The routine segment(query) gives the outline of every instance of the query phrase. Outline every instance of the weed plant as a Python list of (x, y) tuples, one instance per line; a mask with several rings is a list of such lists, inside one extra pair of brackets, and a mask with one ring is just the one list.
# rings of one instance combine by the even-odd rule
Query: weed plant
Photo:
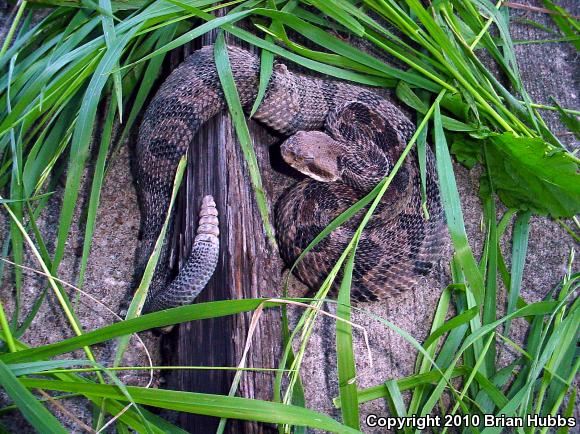
[[(21, 319), (22, 268), (16, 266), (10, 277), (16, 307), (10, 319), (1, 303), (0, 383), (15, 405), (0, 409), (0, 414), (17, 409), (39, 433), (67, 432), (45, 405), (47, 401), (82, 396), (96, 406), (95, 430), (105, 430), (111, 417), (117, 432), (183, 432), (143, 407), (147, 406), (221, 417), (220, 432), (229, 418), (276, 423), (282, 431), (304, 432), (306, 427), (341, 433), (360, 432), (359, 404), (386, 397), (392, 415), (456, 414), (471, 417), (486, 414), (510, 416), (572, 414), (577, 400), (573, 382), (578, 371), (579, 275), (573, 271), (573, 251), (567, 273), (542, 302), (526, 303), (520, 296), (527, 251), (530, 216), (541, 215), (557, 220), (576, 241), (580, 203), (579, 159), (549, 129), (539, 111), (556, 110), (569, 130), (578, 137), (578, 111), (533, 103), (522, 82), (514, 50), (509, 8), (486, 0), (439, 0), (427, 3), (416, 0), (235, 0), (217, 5), (210, 0), (44, 0), (40, 3), (18, 2), (0, 52), (0, 186), (4, 192), (1, 203), (10, 222), (1, 253), (22, 266), (26, 247), (35, 257), (76, 336), (46, 345), (29, 348), (21, 340), (45, 297), (40, 294), (30, 313)], [(271, 74), (274, 55), (318, 73), (371, 86), (394, 88), (400, 101), (416, 112), (418, 129), (389, 176), (368, 195), (330, 224), (306, 250), (362, 208), (367, 216), (315, 297), (299, 301), (309, 305), (293, 330), (285, 328), (284, 353), (275, 371), (275, 392), (272, 402), (235, 397), (236, 382), (227, 396), (125, 386), (115, 374), (121, 369), (143, 369), (119, 366), (130, 335), (156, 327), (283, 306), (290, 300), (247, 299), (202, 303), (139, 316), (159, 250), (159, 242), (125, 320), (90, 332), (84, 331), (56, 272), (63, 256), (91, 146), (98, 148), (87, 213), (80, 272), (75, 285), (82, 288), (106, 169), (144, 109), (168, 53), (212, 30), (219, 30), (214, 52), (230, 112), (249, 168), (266, 235), (273, 236), (255, 155), (225, 50), (224, 34), (229, 34), (261, 49), (260, 91), (252, 112), (258, 107)], [(425, 183), (425, 155), (428, 137), (435, 150), (442, 198), (454, 251), (451, 263), (453, 282), (442, 290), (428, 338), (422, 343), (384, 318), (374, 317), (382, 326), (393, 329), (418, 350), (414, 374), (362, 390), (357, 387), (350, 318), (352, 310), (370, 313), (349, 304), (353, 263), (360, 234), (404, 159), (415, 146)], [(336, 276), (342, 276), (337, 302), (336, 341), (339, 393), (334, 401), (342, 414), (341, 421), (305, 408), (300, 368), (313, 324)], [(451, 155), (469, 167), (481, 166), (480, 195), (484, 211), (485, 241), (482, 252), (473, 253), (466, 233)], [(65, 184), (54, 251), (49, 251), (36, 223), (63, 172)], [(549, 0), (543, 0), (560, 32), (551, 40), (580, 45), (578, 20)], [(115, 363), (95, 360), (90, 346), (119, 339)], [(395, 67), (349, 43), (355, 37), (398, 60)], [(528, 335), (520, 346), (510, 338), (510, 323), (520, 317), (529, 323)], [(519, 356), (506, 367), (497, 367), (498, 346), (508, 344)], [(99, 108), (105, 111), (100, 142), (92, 143)], [(502, 286), (506, 292), (505, 315), (497, 315), (497, 298)], [(499, 246), (512, 222), (511, 251), (506, 253)], [(502, 82), (481, 60), (484, 52), (505, 78)], [(86, 355), (82, 358), (58, 360), (52, 358), (79, 349)], [(477, 424), (464, 432), (492, 433), (502, 430)], [(183, 160), (176, 175), (174, 198), (183, 172)], [(42, 2), (44, 19), (35, 23), (35, 12)], [(529, 433), (548, 431), (527, 426), (517, 431)], [(251, 33), (238, 25), (242, 19), (254, 26)], [(114, 141), (113, 129), (117, 120), (122, 128)], [(508, 211), (498, 216), (497, 199)], [(218, 9), (226, 12), (217, 17), (211, 12)]]

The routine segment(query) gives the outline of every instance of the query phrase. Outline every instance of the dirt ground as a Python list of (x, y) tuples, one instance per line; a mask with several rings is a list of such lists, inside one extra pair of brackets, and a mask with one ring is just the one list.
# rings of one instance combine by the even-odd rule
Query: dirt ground
[[(81, 294), (76, 310), (85, 330), (92, 330), (116, 320), (104, 306), (118, 313), (122, 297), (133, 288), (133, 273), (140, 217), (129, 164), (130, 154), (127, 147), (123, 147), (105, 182), (83, 291), (97, 299), (98, 303)], [(528, 91), (535, 102), (551, 104), (551, 95), (564, 107), (580, 109), (578, 80), (580, 76), (578, 54), (570, 44), (518, 45), (516, 50), (522, 75)], [(529, 238), (529, 250), (524, 276), (522, 295), (527, 301), (539, 301), (564, 274), (570, 250), (573, 246), (571, 239), (556, 223), (543, 218), (533, 218)], [(370, 367), (362, 337), (357, 335), (356, 343), (359, 386), (364, 388), (392, 378), (410, 375), (417, 353), (400, 336), (363, 315), (355, 314), (352, 321), (366, 328), (369, 334), (374, 366)], [(452, 249), (448, 246), (440, 265), (421, 288), (390, 301), (368, 304), (363, 307), (373, 313), (391, 321), (420, 341), (427, 336), (441, 288), (448, 283), (448, 259)], [(332, 405), (331, 398), (339, 393), (336, 378), (334, 320), (321, 319), (312, 338), (302, 372), (305, 383), (308, 407), (336, 416), (338, 412)], [(49, 292), (46, 300), (23, 340), (33, 346), (46, 344), (73, 335), (53, 294)], [(468, 234), (475, 252), (479, 252), (482, 244), (481, 207), (476, 194), (478, 173), (455, 166)], [(83, 232), (81, 209), (77, 209), (77, 223), (70, 235), (64, 260), (59, 270), (59, 277), (71, 283), (76, 282), (81, 254)], [(54, 240), (62, 191), (60, 187), (40, 223), (40, 229), (50, 239)], [(65, 405), (66, 411), (55, 410), (73, 432), (80, 431), (74, 417), (89, 421), (90, 411), (75, 401)], [(45, 283), (43, 278), (26, 271), (23, 297), (25, 313)], [(513, 39), (549, 39), (550, 34), (525, 25), (517, 25), (513, 27)], [(148, 361), (140, 344), (133, 338), (124, 363), (146, 365)], [(10, 415), (0, 418), (0, 422), (13, 431), (26, 432), (30, 429), (19, 416)], [(157, 339), (147, 332), (142, 337), (156, 364), (159, 359)], [(104, 363), (111, 360), (114, 349), (110, 344), (96, 347), (97, 358)], [(121, 377), (130, 385), (146, 385), (148, 378), (146, 372)], [(362, 406), (362, 414), (370, 412), (385, 414), (384, 402), (375, 401)], [(551, 21), (545, 16), (522, 11), (513, 11), (515, 16), (530, 17), (552, 28)], [(556, 134), (564, 133), (564, 129), (553, 113), (545, 113), (545, 119)], [(572, 0), (568, 0), (561, 5), (580, 14), (580, 5)], [(11, 300), (11, 286), (2, 287), (2, 300)], [(81, 203), (86, 203), (88, 192), (86, 182), (81, 194)], [(524, 324), (516, 321), (513, 326), (521, 335)], [(35, 269), (39, 265), (29, 256), (26, 263)], [(11, 9), (4, 5), (0, 13), (4, 19)], [(70, 290), (69, 295), (75, 300), (77, 291)], [(564, 141), (571, 142), (571, 136), (563, 136)], [(503, 304), (503, 293), (498, 301)]]

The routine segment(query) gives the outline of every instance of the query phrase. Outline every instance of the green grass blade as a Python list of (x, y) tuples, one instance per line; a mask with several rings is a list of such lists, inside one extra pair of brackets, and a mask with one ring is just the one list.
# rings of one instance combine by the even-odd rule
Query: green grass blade
[(86, 218), (84, 240), (80, 267), (77, 282), (77, 287), (80, 288), (83, 286), (85, 274), (93, 238), (93, 236), (100, 199), (100, 195), (104, 179), (104, 173), (105, 163), (112, 137), (112, 131), (116, 113), (115, 107), (116, 97), (114, 97), (107, 109), (107, 114), (102, 127), (101, 139), (93, 176)]
[(16, 376), (20, 376), (43, 373), (45, 371), (66, 367), (81, 366), (92, 365), (92, 361), (85, 359), (70, 359), (68, 360), (57, 360), (23, 363), (18, 363), (6, 365), (12, 372)]
[[(179, 7), (204, 19), (209, 21), (180, 36), (169, 43), (140, 59), (139, 62), (141, 62), (152, 58), (160, 54), (165, 53), (182, 45), (189, 42), (198, 37), (212, 30), (225, 25), (226, 24), (235, 22), (246, 17), (255, 11), (253, 10), (242, 11), (233, 13), (217, 18), (197, 8), (178, 0), (166, 0), (169, 2)], [(128, 65), (123, 68), (125, 68), (133, 65)]]
[(24, 11), (27, 5), (27, 1), (23, 1), (18, 5), (18, 9), (5, 37), (2, 46), (0, 50), (0, 58), (4, 56), (10, 46), (15, 33), (19, 26), (20, 21), (24, 13)]
[(42, 291), (34, 301), (29, 311), (22, 321), (18, 328), (14, 332), (14, 336), (19, 339), (27, 330), (35, 319), (37, 314), (45, 299), (46, 295), (48, 291), (48, 288), (44, 288)]
[[(497, 319), (497, 277), (498, 263), (497, 254), (499, 245), (498, 242), (495, 200), (492, 186), (490, 195), (484, 199), (484, 203), (487, 231), (486, 249), (488, 253), (487, 258), (487, 268), (486, 273), (484, 303), (483, 308), (482, 323), (485, 324), (491, 323)], [(488, 376), (494, 375), (496, 363), (496, 349), (495, 340), (490, 341), (490, 346), (486, 353), (485, 364), (486, 372)]]
[(479, 367), (483, 364), (487, 357), (487, 353), (491, 345), (495, 338), (495, 332), (492, 332), (483, 347), (482, 351), (469, 375), (465, 380), (465, 382), (463, 385), (463, 389), (458, 400), (453, 407), (450, 414), (455, 414), (460, 405), (460, 404), (467, 394), (470, 386), (479, 370)]
[[(435, 384), (444, 377), (442, 373), (435, 371), (432, 371), (420, 374), (416, 374), (402, 378), (396, 381), (398, 388), (401, 392), (419, 387), (430, 386)], [(475, 379), (482, 388), (481, 394), (488, 394), (496, 405), (500, 407), (506, 404), (508, 401), (501, 391), (490, 380), (475, 371)], [(358, 391), (358, 400), (359, 404), (378, 399), (388, 398), (390, 392), (387, 388), (386, 384), (374, 386), (364, 389)], [(451, 379), (468, 375), (470, 372), (474, 372), (471, 368), (463, 366), (456, 366), (450, 374)], [(340, 398), (336, 398), (332, 401), (336, 407), (340, 409), (341, 403)], [(411, 414), (409, 409), (406, 414)]]
[(356, 245), (352, 250), (345, 264), (342, 282), (338, 294), (337, 316), (344, 321), (336, 321), (336, 342), (338, 378), (340, 397), (342, 403), (341, 410), (343, 423), (348, 426), (355, 429), (360, 430), (359, 414), (357, 394), (356, 371), (353, 348), (352, 327), (350, 323), (345, 321), (350, 321), (351, 317), (351, 306), (350, 308), (352, 278), (356, 251)]
[[(23, 205), (21, 202), (24, 198), (24, 189), (22, 177), (23, 151), (23, 144), (21, 138), (21, 134), (16, 135), (16, 131), (12, 128), (9, 132), (10, 140), (10, 146), (12, 157), (11, 179), (10, 186), (10, 197), (17, 200), (9, 206), (19, 222), (23, 222)], [(22, 264), (24, 257), (24, 240), (15, 221), (11, 219), (10, 224), (10, 235), (13, 261), (17, 264)], [(15, 304), (13, 319), (13, 324), (17, 325), (20, 312), (21, 295), (23, 279), (22, 269), (17, 266), (14, 270)], [(6, 95), (7, 103), (6, 107), (8, 115), (12, 109), (11, 104), (10, 83), (7, 88)], [(11, 83), (16, 56), (10, 60), (8, 75), (8, 82)]]
[[(425, 220), (430, 218), (427, 206), (427, 194), (426, 190), (427, 176), (427, 144), (428, 126), (426, 126), (421, 132), (417, 140), (417, 153), (419, 166), (419, 170), (421, 185), (421, 206)], [(422, 119), (422, 115), (418, 115), (418, 122)]]
[[(106, 44), (109, 51), (112, 47), (116, 39), (116, 33), (113, 18), (114, 18), (110, 0), (99, 0), (99, 7), (106, 13), (101, 15), (101, 20)], [(123, 116), (123, 96), (122, 91), (121, 76), (120, 72), (117, 70), (112, 73), (116, 100), (118, 105), (117, 111), (118, 110), (120, 122), (122, 122)], [(113, 68), (117, 69), (119, 65), (118, 61)]]
[(236, 12), (223, 17), (217, 18), (178, 0), (167, 0), (194, 14), (205, 20), (210, 20), (209, 22), (181, 36), (165, 46), (142, 58), (140, 62), (177, 47), (206, 32), (215, 28), (220, 27), (229, 33), (256, 46), (286, 58), (310, 69), (319, 72), (335, 77), (360, 83), (376, 86), (384, 86), (393, 83), (388, 79), (369, 76), (339, 68), (299, 56), (276, 45), (249, 32), (231, 25), (252, 13), (260, 12), (267, 17), (271, 11), (265, 9)]
[(454, 329), (463, 324), (467, 323), (479, 313), (478, 307), (474, 307), (454, 317), (446, 322), (430, 334), (423, 344), (423, 346), (427, 349), (440, 337), (446, 333)]
[[(568, 403), (562, 414), (563, 417), (572, 417), (574, 413), (574, 410), (576, 402), (577, 393), (577, 389), (572, 389), (572, 390), (569, 397)], [(557, 434), (567, 434), (569, 431), (569, 427), (562, 427), (557, 430)]]
[(215, 43), (214, 53), (216, 66), (224, 94), (240, 145), (244, 155), (258, 207), (266, 234), (272, 245), (276, 245), (274, 234), (274, 230), (270, 221), (267, 198), (266, 198), (262, 182), (256, 155), (253, 147), (253, 143), (249, 132), (229, 61), (225, 40), (223, 33), (219, 33)]
[(397, 417), (407, 417), (407, 413), (402, 395), (396, 380), (388, 380), (385, 384), (386, 389), (388, 393), (387, 397), (392, 416)]
[[(3, 204), (10, 217), (15, 223), (26, 241), (34, 256), (37, 259), (55, 294), (63, 311), (73, 330), (78, 337), (82, 336), (82, 332), (80, 324), (71, 306), (71, 304), (66, 293), (57, 283), (50, 271), (49, 266), (51, 264), (44, 261), (42, 255), (38, 250), (23, 226), (18, 220), (7, 204)], [(94, 356), (88, 346), (84, 346), (84, 350), (90, 360), (95, 360)], [(97, 377), (102, 378), (97, 371)]]
[(448, 336), (440, 350), (436, 359), (437, 365), (443, 368), (447, 368), (451, 363), (453, 358), (463, 341), (469, 326), (469, 324), (462, 324), (455, 328), (451, 329)]
[[(260, 73), (260, 79), (256, 99), (250, 111), (249, 117), (251, 118), (256, 112), (264, 98), (266, 91), (268, 85), (273, 71), (274, 57), (272, 52), (265, 50), (261, 50)], [(269, 36), (267, 36), (267, 40), (271, 41), (269, 40)]]
[[(265, 401), (244, 398), (188, 392), (142, 388), (127, 386), (127, 392), (140, 404), (180, 411), (217, 417), (223, 417), (246, 420), (253, 420), (270, 423), (295, 425), (316, 428), (330, 432), (345, 433), (344, 434), (361, 432), (347, 427), (327, 416), (304, 408)], [(51, 380), (23, 379), (22, 383), (29, 388), (41, 387), (50, 390), (57, 390), (67, 392), (79, 392), (122, 401), (126, 401), (127, 397), (114, 386), (97, 384), (82, 384), (75, 382), (70, 382)]]
[[(512, 265), (509, 290), (507, 301), (506, 314), (509, 314), (515, 310), (517, 300), (520, 294), (521, 287), (526, 257), (527, 253), (529, 230), (530, 212), (524, 212), (518, 214), (514, 225), (512, 243)], [(509, 335), (510, 323), (508, 320), (504, 327), (504, 335)]]
[(437, 171), (439, 179), (441, 198), (445, 211), (447, 223), (455, 251), (455, 255), (458, 260), (467, 279), (468, 287), (472, 292), (476, 301), (480, 306), (483, 301), (484, 289), (484, 281), (476, 262), (468, 241), (465, 229), (459, 194), (458, 192), (451, 159), (442, 126), (439, 104), (436, 104), (434, 119), (434, 124), (435, 144), (437, 160)]
[[(179, 162), (176, 171), (169, 206), (164, 222), (144, 271), (142, 278), (138, 287), (134, 294), (126, 315), (126, 319), (134, 318), (140, 315), (143, 306), (146, 300), (147, 295), (163, 245), (166, 239), (166, 233), (171, 217), (172, 211), (186, 167), (187, 157), (185, 154)], [(131, 335), (125, 335), (120, 338), (115, 353), (114, 366), (118, 366), (129, 343)]]
[[(260, 75), (257, 95), (249, 114), (249, 118), (253, 117), (262, 102), (273, 71), (274, 57), (273, 53), (267, 50), (262, 50), (260, 56)], [(282, 29), (278, 22), (272, 22), (270, 28), (271, 30), (278, 29)], [(285, 10), (289, 7), (293, 7), (297, 4), (294, 2), (289, 2), (284, 6)], [(274, 0), (270, 0), (268, 5), (273, 9), (277, 8)], [(272, 42), (272, 35), (266, 35), (266, 39), (268, 42)]]
[[(550, 368), (555, 367), (556, 371), (553, 375), (547, 375), (547, 369), (544, 376), (548, 384), (548, 393), (544, 407), (553, 414), (557, 413), (563, 401), (566, 394), (568, 393), (579, 368), (580, 359), (576, 354), (576, 346), (577, 336), (572, 334), (575, 331), (568, 329), (568, 335), (563, 338), (560, 347), (564, 349), (551, 358)], [(559, 358), (560, 354), (564, 356)]]
[[(453, 363), (449, 366), (422, 409), (420, 414), (425, 415), (430, 414), (437, 402), (441, 397), (448, 382), (455, 366), (460, 357), (465, 354), (465, 351), (497, 327), (506, 321), (515, 318), (533, 315), (541, 316), (552, 313), (559, 303), (554, 302), (538, 302), (527, 306), (512, 313), (492, 323), (483, 325), (467, 337), (461, 347), (457, 352), (454, 357)], [(502, 408), (510, 413), (521, 401), (525, 396), (525, 390), (523, 389)], [(478, 351), (477, 355), (485, 354), (482, 346), (482, 350)]]
[(48, 410), (22, 385), (20, 381), (2, 361), (0, 361), (0, 383), (7, 394), (12, 399), (28, 422), (40, 433), (60, 433), (65, 434), (68, 432)]
[[(113, 151), (105, 173), (107, 173), (116, 154), (129, 135), (136, 120), (143, 109), (146, 101), (152, 90), (154, 85), (158, 78), (166, 54), (161, 54), (148, 61), (147, 65), (139, 82), (137, 93), (131, 104), (131, 109), (125, 123), (121, 134)], [(168, 43), (174, 36), (177, 29), (177, 24), (170, 27), (157, 30), (157, 35), (152, 35), (151, 37), (157, 36), (157, 41), (154, 47), (157, 49)]]
[[(147, 431), (147, 427), (143, 423), (142, 418), (133, 406), (126, 408), (125, 404), (108, 399), (106, 400), (88, 394), (84, 396), (94, 404), (100, 407), (102, 402), (104, 402), (104, 410), (114, 416), (118, 416), (118, 420), (126, 424), (137, 432), (143, 432)], [(139, 412), (145, 416), (155, 434), (163, 434), (167, 433), (176, 434), (184, 434), (184, 431), (161, 418), (141, 408)], [(71, 373), (55, 373), (53, 377), (64, 381), (94, 384), (95, 383), (88, 378)], [(19, 351), (29, 349), (27, 345), (17, 340), (17, 346)]]
[(72, 140), (68, 173), (65, 188), (57, 238), (57, 244), (53, 261), (53, 272), (55, 272), (64, 254), (64, 249), (72, 221), (73, 213), (78, 195), (81, 177), (89, 152), (89, 147), (94, 126), (97, 108), (103, 89), (113, 68), (126, 45), (133, 36), (139, 29), (138, 25), (117, 38), (113, 47), (106, 52), (96, 69), (88, 87), (81, 105)]
[(413, 72), (408, 72), (389, 66), (381, 61), (363, 52), (352, 47), (348, 44), (333, 36), (313, 25), (304, 21), (297, 17), (284, 12), (258, 8), (253, 12), (278, 20), (294, 30), (300, 33), (311, 41), (347, 58), (381, 72), (387, 77), (404, 80), (413, 85), (435, 92), (439, 90), (441, 86)]
[(322, 0), (310, 0), (312, 5), (326, 15), (342, 25), (356, 35), (362, 37), (365, 33), (364, 27), (355, 19), (341, 7), (337, 7), (333, 4)]
[(17, 351), (14, 335), (9, 325), (4, 307), (0, 300), (0, 328), (2, 329), (3, 339), (6, 344), (7, 349), (9, 352), (13, 352)]
[[(431, 335), (423, 342), (423, 346), (430, 356), (430, 357), (434, 359), (437, 348), (437, 345), (431, 345), (441, 336), (446, 332), (442, 332), (438, 337), (436, 330), (440, 329), (443, 326), (448, 313), (451, 296), (451, 290), (448, 286), (443, 292), (438, 302), (436, 310), (433, 319), (431, 329)], [(409, 404), (408, 409), (409, 414), (416, 414), (425, 391), (425, 386), (421, 385), (416, 387), (412, 394)], [(430, 371), (430, 362), (419, 353), (417, 356), (415, 364), (415, 369), (418, 374), (425, 373)]]
[[(569, 37), (573, 37), (577, 36), (580, 31), (580, 25), (566, 10), (559, 6), (555, 4), (550, 0), (543, 0), (544, 6), (550, 10), (555, 11), (555, 14), (549, 14), (550, 17), (558, 27), (565, 35)], [(574, 39), (572, 42), (577, 51), (580, 51), (580, 41)]]
[(580, 121), (577, 115), (575, 115), (568, 113), (559, 105), (555, 99), (553, 99), (554, 104), (559, 114), (560, 121), (563, 123), (574, 136), (576, 140), (580, 140)]
[[(399, 391), (402, 392), (418, 387), (435, 383), (441, 378), (442, 374), (436, 371), (432, 371), (422, 374), (416, 374), (396, 380)], [(389, 393), (386, 384), (382, 384), (370, 387), (358, 391), (358, 399), (359, 405), (370, 401), (387, 397)], [(451, 374), (451, 379), (465, 375), (468, 371), (466, 367), (458, 366), (453, 371)], [(333, 403), (337, 408), (341, 408), (341, 403), (340, 398), (334, 398)]]
[[(508, 416), (518, 414), (518, 408), (522, 409), (519, 414), (527, 413), (528, 405), (531, 404), (530, 400), (536, 380), (538, 376), (556, 349), (562, 334), (566, 333), (571, 324), (577, 333), (577, 326), (580, 319), (580, 310), (576, 308), (575, 314), (571, 316), (558, 327), (556, 328), (548, 339), (543, 349), (533, 361), (529, 373), (525, 382), (522, 387), (517, 389), (518, 390), (506, 405), (499, 409), (499, 413)], [(501, 432), (500, 428), (485, 428), (483, 433), (488, 434)], [(560, 302), (556, 308), (552, 310), (551, 318), (553, 318), (555, 313), (564, 305)], [(576, 307), (579, 305), (577, 301)]]
[(367, 75), (351, 71), (306, 58), (298, 55), (264, 39), (260, 38), (249, 32), (234, 26), (224, 26), (224, 30), (233, 35), (247, 42), (274, 53), (308, 69), (341, 79), (372, 86), (391, 87), (393, 83), (392, 79)]
[[(265, 300), (260, 299), (245, 299), (243, 300), (230, 300), (190, 305), (149, 314), (100, 328), (82, 335), (40, 347), (28, 349), (11, 354), (0, 355), (0, 359), (8, 363), (38, 360), (73, 351), (87, 345), (91, 345), (129, 334), (151, 329), (189, 321), (226, 316), (253, 310)], [(266, 303), (266, 307), (278, 306), (278, 303)]]

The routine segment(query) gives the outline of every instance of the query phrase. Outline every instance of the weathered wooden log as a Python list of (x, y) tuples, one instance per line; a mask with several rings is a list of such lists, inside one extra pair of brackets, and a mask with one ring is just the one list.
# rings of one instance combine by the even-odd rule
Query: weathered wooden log
[[(279, 296), (282, 264), (277, 251), (267, 240), (244, 158), (228, 114), (224, 112), (208, 122), (194, 139), (188, 157), (188, 169), (176, 211), (177, 217), (174, 244), (178, 262), (183, 262), (189, 253), (198, 219), (198, 212), (203, 196), (210, 194), (214, 196), (220, 216), (220, 257), (216, 272), (196, 302), (231, 299)], [(164, 347), (169, 363), (180, 365), (213, 366), (237, 366), (242, 356), (252, 312), (229, 317), (205, 320), (183, 324), (166, 337)], [(279, 310), (270, 310), (261, 317), (247, 361), (247, 367), (277, 367), (281, 348)], [(213, 370), (181, 370), (170, 373), (167, 380), (171, 389), (228, 395), (235, 371)], [(250, 120), (249, 124), (265, 189), (269, 198), (273, 197), (275, 179), (284, 178), (271, 170), (268, 146), (277, 141), (265, 129)], [(269, 373), (244, 372), (239, 387), (238, 396), (268, 400), (272, 399), (273, 374)], [(192, 433), (215, 432), (219, 419), (181, 413), (179, 422), (182, 427)], [(268, 433), (273, 431), (275, 427), (251, 422), (229, 421), (227, 433)], [(213, 42), (213, 35), (207, 35), (201, 42), (205, 44)]]

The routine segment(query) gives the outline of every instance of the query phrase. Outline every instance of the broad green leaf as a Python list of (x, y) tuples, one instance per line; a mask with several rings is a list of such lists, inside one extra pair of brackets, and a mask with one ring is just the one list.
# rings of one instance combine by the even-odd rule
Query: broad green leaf
[(578, 159), (561, 149), (557, 149), (540, 139), (532, 138), (515, 137), (511, 134), (505, 133), (501, 135), (490, 136), (486, 147), (488, 170), (496, 191), (504, 204), (509, 207), (524, 210), (529, 210), (540, 215), (548, 215), (554, 218), (565, 217), (572, 217), (580, 212), (580, 176), (578, 164)]
[(473, 168), (477, 164), (482, 162), (482, 147), (480, 143), (471, 139), (467, 140), (463, 139), (458, 139), (453, 142), (451, 146), (450, 150), (457, 160), (469, 169)]
[(563, 123), (574, 136), (576, 140), (580, 140), (580, 120), (578, 116), (573, 114), (567, 113), (554, 99), (554, 104), (558, 111), (561, 122)]

